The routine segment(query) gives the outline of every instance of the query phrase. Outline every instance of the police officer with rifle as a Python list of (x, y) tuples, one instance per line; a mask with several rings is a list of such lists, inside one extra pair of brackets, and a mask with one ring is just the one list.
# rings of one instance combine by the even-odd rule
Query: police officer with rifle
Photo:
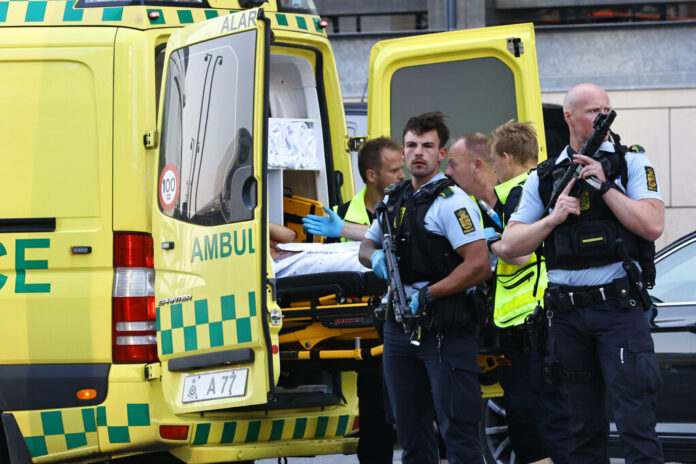
[[(643, 315), (650, 305), (646, 290), (654, 278), (654, 240), (661, 235), (664, 225), (664, 208), (653, 168), (642, 149), (634, 147), (626, 151), (614, 134), (607, 134), (612, 118), (609, 97), (603, 89), (593, 84), (580, 84), (570, 90), (563, 101), (564, 117), (570, 129), (570, 143), (560, 156), (546, 160), (527, 178), (518, 210), (511, 217), (501, 243), (506, 255), (519, 256), (533, 252), (541, 246), (547, 267), (549, 284), (545, 294), (545, 325), (549, 331), (546, 368), (559, 381), (568, 401), (571, 426), (570, 463), (608, 462), (607, 448), (609, 427), (606, 408), (611, 412), (624, 445), (626, 463), (664, 463), (661, 446), (655, 432), (655, 402), (661, 379), (647, 318)], [(569, 171), (567, 184), (560, 183)]]
[[(437, 419), (450, 463), (483, 463), (477, 428), (481, 417), (481, 397), (476, 354), (477, 335), (475, 286), (491, 276), (487, 247), (481, 229), (479, 211), (472, 199), (439, 171), (439, 164), (446, 156), (449, 131), (440, 112), (433, 112), (411, 118), (404, 127), (402, 154), (412, 178), (386, 190), (384, 217), (389, 227), (382, 228), (378, 222), (373, 223), (361, 245), (360, 260), (382, 278), (391, 280), (391, 302), (384, 328), (383, 369), (396, 424), (399, 442), (403, 449), (402, 460), (406, 463), (439, 463), (438, 446), (432, 424)], [(391, 251), (383, 249), (383, 243), (391, 247), (385, 235), (395, 240)], [(402, 294), (399, 287), (395, 269), (405, 288)], [(395, 248), (396, 259), (387, 255)]]

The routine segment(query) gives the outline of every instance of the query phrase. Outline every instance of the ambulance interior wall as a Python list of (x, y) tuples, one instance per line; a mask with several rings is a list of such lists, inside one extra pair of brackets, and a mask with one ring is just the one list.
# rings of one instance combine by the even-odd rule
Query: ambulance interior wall
[(287, 153), (281, 154), (282, 164), (269, 163), (269, 220), (283, 224), (283, 193), (289, 193), (318, 201), (328, 206), (328, 190), (325, 163), (323, 153), (323, 134), (319, 98), (314, 69), (309, 61), (303, 57), (273, 52), (271, 56), (269, 91), (269, 117), (292, 120), (306, 120), (311, 121), (316, 149), (315, 157), (317, 162), (314, 166), (307, 166), (306, 162), (299, 161), (289, 142)]

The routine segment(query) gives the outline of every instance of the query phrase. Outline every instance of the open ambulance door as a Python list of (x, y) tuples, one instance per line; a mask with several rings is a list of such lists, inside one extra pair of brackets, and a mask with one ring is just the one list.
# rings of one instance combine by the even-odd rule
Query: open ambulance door
[(165, 397), (175, 412), (196, 412), (266, 403), (274, 387), (278, 361), (274, 362), (266, 306), (267, 227), (265, 138), (266, 126), (267, 62), (270, 34), (262, 9), (251, 9), (189, 26), (173, 33), (167, 45), (162, 94), (160, 151), (155, 171), (156, 183), (153, 213), (158, 356), (162, 362), (162, 383)]
[(390, 136), (401, 143), (403, 128), (410, 117), (432, 111), (444, 112), (451, 135), (450, 141), (461, 135), (477, 132), (487, 135), (498, 126), (512, 119), (533, 122), (537, 132), (540, 150), (539, 157), (540, 161), (547, 157), (546, 151), (533, 24), (522, 24), (433, 34), (383, 41), (376, 44), (371, 51), (368, 102), (368, 137)]

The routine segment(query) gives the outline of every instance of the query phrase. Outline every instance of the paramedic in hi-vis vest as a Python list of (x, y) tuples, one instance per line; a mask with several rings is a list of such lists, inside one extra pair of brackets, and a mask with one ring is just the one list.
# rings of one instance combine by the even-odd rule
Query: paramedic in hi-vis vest
[(359, 241), (363, 239), (368, 228), (374, 218), (374, 206), (384, 198), (384, 191), (390, 185), (398, 183), (404, 179), (403, 162), (400, 152), (400, 146), (394, 140), (384, 137), (380, 137), (366, 142), (360, 149), (358, 153), (358, 167), (360, 175), (366, 186), (349, 201), (336, 207), (334, 211), (324, 208), (327, 216), (308, 215), (302, 219), (303, 225), (309, 233), (335, 239), (339, 238), (343, 241), (352, 240)]
[[(374, 217), (374, 206), (384, 198), (384, 191), (389, 185), (398, 183), (405, 178), (399, 144), (393, 140), (385, 137), (380, 137), (366, 142), (358, 151), (358, 168), (365, 187), (348, 202), (337, 207), (335, 212), (324, 207), (327, 216), (309, 215), (301, 220), (309, 233), (335, 239), (340, 237), (341, 241), (354, 240), (362, 240)], [(367, 366), (358, 373), (357, 385), (359, 401), (360, 430), (357, 454), (360, 462), (364, 464), (391, 464), (393, 457), (393, 429), (385, 411), (384, 389), (380, 366)]]
[[(540, 358), (537, 350), (532, 348), (525, 325), (525, 318), (534, 311), (541, 300), (548, 281), (543, 258), (535, 253), (516, 258), (504, 256), (498, 236), (486, 233), (490, 249), (497, 257), (495, 294), (494, 305), (494, 322), (500, 329), (500, 341), (503, 354), (510, 364), (503, 367), (502, 387), (511, 442), (517, 458), (521, 463), (530, 463), (549, 457), (557, 464), (567, 464), (570, 441), (570, 429), (567, 405), (561, 394), (559, 386), (545, 382)], [(521, 197), (523, 186), (530, 170), (536, 168), (538, 156), (538, 146), (536, 132), (530, 123), (511, 121), (500, 126), (493, 131), (489, 140), (494, 167), (499, 183), (495, 188), (497, 203), (495, 207), (505, 228)]]

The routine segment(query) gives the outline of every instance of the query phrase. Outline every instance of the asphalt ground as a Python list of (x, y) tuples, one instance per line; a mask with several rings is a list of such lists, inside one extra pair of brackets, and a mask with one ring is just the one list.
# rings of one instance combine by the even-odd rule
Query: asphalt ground
[[(311, 458), (287, 458), (287, 464), (357, 464), (358, 462), (357, 456), (353, 454), (354, 455), (328, 455)], [(279, 462), (278, 459), (265, 459), (257, 461), (258, 464), (275, 464)], [(401, 463), (401, 450), (395, 450), (393, 463)], [(611, 458), (610, 460), (610, 464), (624, 464), (624, 459)], [(280, 464), (285, 463), (283, 459)], [(680, 464), (678, 463), (667, 463), (670, 464)]]

